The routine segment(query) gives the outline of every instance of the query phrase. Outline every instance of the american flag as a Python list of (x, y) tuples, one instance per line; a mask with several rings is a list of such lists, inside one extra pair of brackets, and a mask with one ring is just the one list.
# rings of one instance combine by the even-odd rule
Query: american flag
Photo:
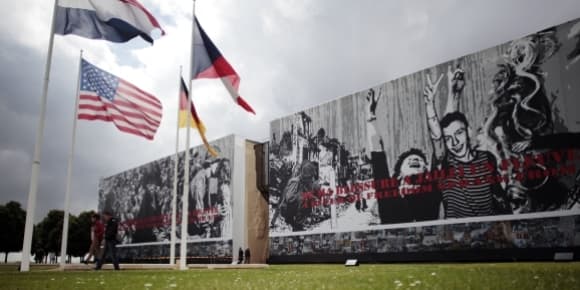
[(152, 95), (142, 90), (128, 82), (96, 67), (83, 59), (82, 58), (78, 119), (110, 121), (121, 131), (137, 135), (152, 140), (160, 124), (162, 116), (162, 105), (160, 101)]

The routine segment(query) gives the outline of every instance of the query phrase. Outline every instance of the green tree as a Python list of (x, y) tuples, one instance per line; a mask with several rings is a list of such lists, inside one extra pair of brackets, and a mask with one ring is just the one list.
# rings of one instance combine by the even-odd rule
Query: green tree
[(47, 253), (48, 253), (46, 247), (46, 243), (43, 239), (43, 231), (44, 231), (42, 222), (34, 226), (33, 236), (31, 248), (31, 255), (34, 255), (36, 263), (43, 263)]
[(67, 250), (67, 254), (76, 257), (80, 257), (84, 256), (87, 252), (91, 242), (90, 237), (91, 217), (94, 213), (91, 211), (80, 213), (78, 217), (71, 217), (69, 229), (69, 237)]
[(64, 213), (62, 210), (51, 210), (47, 215), (41, 222), (40, 225), (42, 229), (39, 234), (40, 234), (40, 240), (44, 243), (46, 252), (49, 253), (54, 253), (58, 255), (60, 254), (60, 250), (62, 235), (62, 229)]
[(22, 250), (22, 246), (26, 214), (19, 203), (14, 201), (10, 201), (5, 205), (0, 206), (0, 229), (2, 229), (0, 232), (0, 252), (5, 253), (5, 263), (7, 262), (8, 254), (11, 252), (17, 252)]

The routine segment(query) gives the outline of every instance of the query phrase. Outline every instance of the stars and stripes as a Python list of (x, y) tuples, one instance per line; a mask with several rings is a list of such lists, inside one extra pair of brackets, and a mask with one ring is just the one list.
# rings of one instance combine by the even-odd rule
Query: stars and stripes
[(142, 90), (128, 82), (96, 67), (82, 58), (80, 83), (78, 119), (89, 120), (99, 120), (113, 122), (118, 129), (124, 132), (144, 137), (147, 139), (152, 140), (160, 124), (162, 116), (162, 104), (156, 97)]

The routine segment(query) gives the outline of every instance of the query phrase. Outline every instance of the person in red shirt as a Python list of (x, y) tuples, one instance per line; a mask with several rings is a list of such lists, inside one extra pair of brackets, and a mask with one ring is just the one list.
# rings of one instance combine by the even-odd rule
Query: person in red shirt
[(104, 226), (100, 219), (100, 214), (94, 213), (91, 217), (91, 242), (88, 255), (84, 260), (84, 264), (88, 264), (92, 256), (96, 263), (99, 258), (100, 260), (100, 251), (101, 245), (104, 235)]

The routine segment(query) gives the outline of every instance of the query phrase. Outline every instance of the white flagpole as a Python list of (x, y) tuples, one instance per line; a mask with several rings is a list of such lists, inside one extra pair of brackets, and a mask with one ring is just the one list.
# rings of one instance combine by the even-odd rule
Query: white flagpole
[(182, 66), (180, 66), (179, 75), (179, 80), (178, 87), (179, 85), (178, 100), (177, 128), (176, 131), (176, 148), (174, 160), (174, 175), (172, 195), (172, 205), (171, 228), (171, 235), (170, 254), (170, 258), (169, 265), (175, 265), (175, 253), (176, 233), (176, 229), (177, 191), (178, 180), (179, 148), (179, 127), (180, 121), (179, 114), (180, 110), (181, 92)]
[(54, 25), (58, 0), (55, 0), (53, 8), (53, 13), (51, 22), (49, 44), (45, 69), (40, 111), (39, 120), (36, 136), (36, 141), (34, 151), (28, 197), (24, 235), (20, 271), (25, 272), (29, 271), (30, 256), (34, 223), (34, 218), (36, 207), (36, 203), (38, 187), (38, 181), (44, 125), (45, 121), (48, 86), (49, 82), (54, 36)]
[(69, 217), (70, 197), (70, 191), (72, 176), (72, 169), (76, 136), (77, 119), (78, 112), (79, 98), (81, 78), (82, 68), (82, 62), (83, 50), (80, 51), (79, 64), (78, 77), (77, 84), (75, 102), (75, 106), (73, 118), (72, 138), (71, 143), (71, 148), (68, 159), (67, 172), (67, 176), (65, 194), (65, 198), (64, 215), (62, 235), (61, 246), (61, 252), (60, 269), (63, 271), (66, 263), (66, 256), (68, 240)]
[(191, 41), (190, 68), (189, 83), (190, 83), (188, 103), (188, 115), (186, 125), (186, 142), (185, 151), (184, 174), (184, 183), (182, 199), (182, 220), (181, 229), (180, 252), (180, 270), (187, 270), (187, 254), (188, 220), (189, 182), (190, 176), (189, 178), (190, 140), (190, 130), (191, 124), (190, 111), (189, 109), (191, 105), (193, 94), (192, 86), (193, 78), (191, 71), (193, 66), (194, 56), (195, 26), (195, 0), (193, 0), (192, 18), (192, 37)]

